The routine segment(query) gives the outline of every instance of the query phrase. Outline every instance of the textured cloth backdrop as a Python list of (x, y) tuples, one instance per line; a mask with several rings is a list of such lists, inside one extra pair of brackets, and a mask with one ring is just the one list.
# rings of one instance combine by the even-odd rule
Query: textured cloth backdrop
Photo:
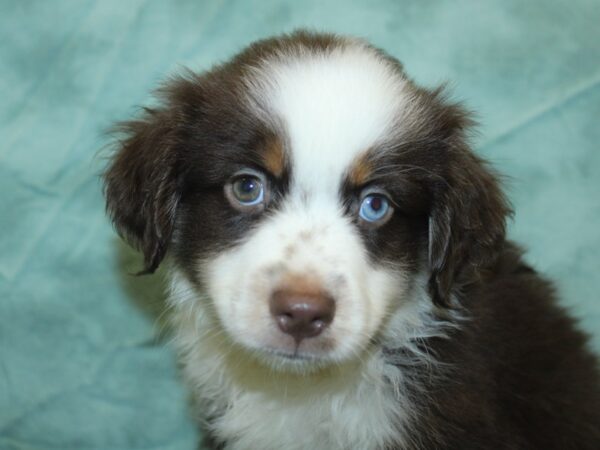
[(363, 36), (402, 60), (413, 79), (430, 87), (449, 79), (456, 97), (478, 112), (481, 134), (474, 140), (478, 150), (508, 176), (505, 181), (517, 212), (510, 235), (529, 246), (528, 260), (555, 279), (565, 302), (589, 332), (597, 332), (592, 344), (600, 350), (600, 151), (600, 7), (597, 0), (404, 1), (242, 1), (0, 0), (0, 449), (194, 449), (198, 434), (188, 414), (186, 397), (167, 338), (159, 336), (164, 285), (159, 277), (136, 278), (126, 275), (140, 268), (140, 257), (119, 242), (107, 221), (98, 176), (104, 163), (102, 148), (108, 141), (103, 132), (116, 120), (129, 117), (150, 101), (149, 91), (160, 80), (184, 66), (201, 70), (227, 58), (252, 40), (303, 26)]

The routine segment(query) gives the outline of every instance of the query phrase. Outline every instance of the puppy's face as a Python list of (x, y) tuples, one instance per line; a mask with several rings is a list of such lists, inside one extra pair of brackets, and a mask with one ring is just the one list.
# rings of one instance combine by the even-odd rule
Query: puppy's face
[[(155, 269), (168, 248), (176, 265), (193, 287), (194, 295), (184, 300), (199, 303), (227, 339), (279, 367), (338, 363), (354, 358), (382, 338), (389, 319), (414, 303), (417, 275), (426, 273), (432, 298), (440, 304), (447, 302), (455, 279), (469, 252), (460, 249), (460, 239), (454, 235), (459, 213), (490, 228), (476, 256), (484, 258), (488, 246), (503, 233), (503, 225), (482, 211), (454, 211), (465, 206), (458, 198), (471, 182), (469, 203), (478, 197), (477, 189), (491, 189), (490, 197), (504, 208), (493, 178), (465, 148), (461, 133), (467, 122), (460, 108), (445, 103), (439, 94), (420, 90), (407, 80), (396, 61), (359, 41), (303, 33), (255, 44), (229, 63), (206, 74), (179, 79), (165, 88), (166, 105), (139, 121), (125, 124), (129, 136), (106, 174), (108, 207), (119, 230), (144, 251), (149, 271)], [(455, 261), (454, 252), (463, 252), (463, 261)], [(456, 193), (447, 189), (455, 183)]]

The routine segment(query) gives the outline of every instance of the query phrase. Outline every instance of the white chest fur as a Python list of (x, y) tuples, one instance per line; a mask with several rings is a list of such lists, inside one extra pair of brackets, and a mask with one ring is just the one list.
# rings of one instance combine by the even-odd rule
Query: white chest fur
[[(184, 375), (195, 390), (201, 417), (209, 418), (208, 426), (216, 436), (228, 442), (227, 450), (312, 449), (316, 450), (355, 449), (374, 450), (383, 448), (386, 443), (401, 440), (405, 428), (413, 412), (410, 404), (398, 387), (402, 385), (400, 370), (386, 365), (378, 354), (370, 355), (369, 361), (358, 367), (338, 367), (317, 375), (283, 375), (259, 366), (232, 348), (207, 348), (216, 342), (205, 334), (203, 344), (192, 349), (184, 344)], [(178, 340), (181, 344), (187, 339), (181, 332)], [(395, 390), (387, 377), (394, 379)]]

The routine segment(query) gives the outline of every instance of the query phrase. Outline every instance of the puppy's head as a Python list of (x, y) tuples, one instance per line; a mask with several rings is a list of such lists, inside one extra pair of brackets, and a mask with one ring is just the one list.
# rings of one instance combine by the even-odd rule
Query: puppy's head
[(214, 325), (232, 342), (269, 360), (291, 364), (338, 363), (359, 355), (381, 336), (390, 317), (415, 300), (416, 281), (426, 278), (429, 305), (450, 306), (453, 293), (473, 281), (494, 256), (504, 241), (504, 219), (508, 209), (493, 175), (468, 148), (464, 138), (471, 121), (460, 107), (446, 101), (440, 91), (431, 92), (417, 87), (404, 76), (400, 63), (361, 41), (333, 36), (299, 33), (254, 44), (230, 62), (201, 75), (189, 74), (171, 81), (160, 91), (162, 106), (147, 111), (141, 119), (123, 124), (125, 136), (104, 177), (108, 210), (120, 234), (143, 252), (148, 273), (155, 270), (167, 252), (194, 291), (185, 300), (199, 303), (214, 320)]

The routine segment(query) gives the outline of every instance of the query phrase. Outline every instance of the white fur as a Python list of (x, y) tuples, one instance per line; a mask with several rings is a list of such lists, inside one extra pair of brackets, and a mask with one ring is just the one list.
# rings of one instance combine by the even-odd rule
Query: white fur
[(222, 326), (237, 343), (251, 350), (269, 349), (294, 352), (295, 340), (279, 330), (269, 311), (269, 297), (280, 284), (282, 279), (291, 274), (310, 277), (336, 298), (336, 310), (333, 322), (320, 337), (302, 341), (298, 350), (305, 355), (337, 362), (350, 358), (361, 351), (378, 329), (389, 308), (390, 298), (401, 298), (407, 287), (402, 271), (375, 267), (370, 263), (354, 225), (344, 218), (337, 203), (315, 199), (306, 204), (291, 199), (280, 212), (262, 222), (258, 228), (249, 232), (244, 243), (202, 262), (200, 271), (203, 275), (208, 295), (214, 305)]
[(355, 158), (376, 144), (382, 145), (390, 138), (402, 132), (406, 118), (414, 107), (410, 84), (392, 64), (360, 41), (348, 40), (338, 47), (325, 52), (315, 53), (300, 49), (280, 54), (262, 62), (245, 81), (249, 89), (248, 100), (252, 108), (275, 129), (279, 128), (286, 135), (297, 191), (317, 195), (336, 195), (343, 172), (348, 169)]
[[(350, 449), (373, 450), (381, 449), (392, 439), (404, 448), (413, 445), (406, 431), (419, 412), (406, 395), (407, 383), (416, 383), (413, 377), (386, 362), (379, 347), (369, 349), (360, 358), (313, 373), (293, 373), (274, 370), (259, 362), (232, 341), (228, 333), (223, 333), (216, 319), (212, 303), (200, 295), (181, 273), (174, 269), (171, 273), (171, 301), (176, 305), (174, 317), (175, 343), (181, 354), (185, 378), (195, 391), (201, 418), (219, 416), (218, 420), (207, 424), (215, 435), (228, 441), (227, 450), (278, 450), (283, 448), (291, 450), (335, 450)], [(437, 363), (432, 356), (418, 350), (415, 344), (421, 339), (433, 336), (444, 336), (445, 329), (453, 323), (436, 321), (430, 313), (431, 302), (424, 290), (423, 283), (419, 282), (411, 289), (410, 298), (392, 314), (382, 336), (386, 344), (405, 351), (393, 362), (422, 371)]]

